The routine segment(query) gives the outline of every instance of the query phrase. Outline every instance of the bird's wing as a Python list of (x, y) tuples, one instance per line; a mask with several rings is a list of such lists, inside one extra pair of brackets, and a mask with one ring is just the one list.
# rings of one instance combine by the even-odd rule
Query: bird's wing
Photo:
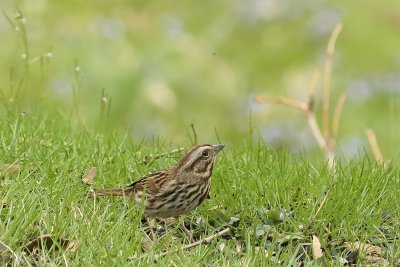
[(161, 192), (160, 191), (165, 183), (171, 179), (170, 171), (169, 169), (167, 170), (163, 170), (159, 172), (148, 175), (135, 182), (128, 186), (131, 188), (138, 191), (143, 191), (143, 188), (144, 189), (150, 193), (157, 194), (155, 193)]
[(98, 196), (107, 196), (111, 195), (116, 196), (121, 196), (128, 195), (132, 192), (140, 192), (147, 191), (150, 195), (154, 195), (158, 193), (163, 190), (165, 184), (169, 182), (174, 177), (172, 174), (174, 170), (169, 169), (163, 170), (149, 175), (144, 177), (128, 186), (122, 188), (112, 189), (105, 189), (95, 190), (95, 194)]

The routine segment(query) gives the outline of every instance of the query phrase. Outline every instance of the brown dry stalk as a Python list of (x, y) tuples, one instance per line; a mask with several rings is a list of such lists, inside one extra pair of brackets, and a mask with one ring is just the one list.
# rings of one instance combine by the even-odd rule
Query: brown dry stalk
[(304, 103), (284, 97), (275, 97), (257, 96), (254, 98), (257, 103), (276, 103), (292, 107), (300, 110), (304, 112), (310, 129), (313, 135), (321, 149), (327, 152), (327, 156), (329, 159), (327, 148), (327, 143), (322, 134), (318, 125), (313, 109), (314, 97), (315, 93), (320, 77), (320, 73), (319, 69), (316, 69), (313, 74), (312, 80), (309, 89), (309, 95), (308, 104)]
[(308, 125), (315, 139), (319, 146), (325, 153), (328, 160), (328, 164), (331, 169), (334, 165), (334, 153), (335, 139), (337, 136), (342, 108), (346, 99), (346, 95), (342, 94), (337, 103), (333, 117), (332, 130), (329, 126), (329, 115), (330, 89), (332, 66), (332, 61), (337, 38), (343, 27), (343, 24), (337, 24), (332, 33), (329, 40), (326, 52), (326, 56), (323, 77), (324, 77), (323, 84), (322, 121), (322, 132), (320, 126), (319, 126), (315, 115), (314, 106), (315, 96), (319, 83), (321, 74), (321, 70), (318, 68), (315, 69), (308, 89), (308, 100), (306, 104), (302, 102), (284, 97), (277, 97), (257, 96), (253, 99), (258, 103), (276, 103), (302, 110), (305, 114)]
[(317, 86), (319, 81), (320, 75), (320, 70), (316, 69), (314, 72), (308, 92), (309, 92), (309, 96), (308, 103), (304, 103), (284, 97), (275, 97), (257, 96), (254, 98), (257, 103), (276, 103), (292, 107), (300, 110), (304, 112), (306, 116), (309, 127), (317, 142), (321, 149), (326, 150), (326, 143), (324, 138), (322, 135), (315, 117), (313, 110), (314, 97)]
[(342, 93), (339, 99), (335, 108), (334, 115), (333, 114), (332, 131), (333, 136), (335, 139), (338, 135), (338, 132), (340, 119), (341, 113), (343, 109), (344, 104), (347, 96), (346, 93)]
[(306, 104), (299, 101), (294, 100), (284, 97), (279, 97), (281, 96), (275, 97), (257, 96), (254, 98), (257, 103), (276, 103), (285, 105), (305, 111), (307, 110), (307, 106)]
[(376, 161), (380, 164), (384, 163), (380, 148), (377, 142), (376, 136), (373, 130), (371, 129), (367, 129), (366, 132), (367, 137), (373, 153)]
[(310, 85), (308, 89), (308, 110), (311, 111), (314, 109), (314, 102), (315, 94), (317, 90), (318, 86), (320, 80), (321, 70), (320, 68), (316, 68), (313, 73), (312, 79), (311, 80)]
[(333, 148), (330, 143), (329, 140), (325, 139), (321, 132), (320, 127), (319, 127), (315, 116), (314, 107), (314, 100), (316, 91), (320, 80), (321, 70), (318, 68), (314, 70), (314, 71), (308, 91), (308, 109), (306, 113), (307, 122), (312, 133), (315, 139), (322, 150), (324, 150), (327, 158), (329, 167), (332, 168), (334, 163), (334, 154), (332, 150)]
[(322, 120), (323, 124), (322, 123), (323, 132), (325, 140), (329, 140), (330, 136), (329, 123), (329, 114), (330, 92), (330, 88), (332, 68), (332, 64), (336, 41), (343, 27), (343, 25), (339, 23), (335, 27), (331, 35), (329, 40), (327, 49), (324, 69), (323, 90), (322, 116)]
[(306, 116), (307, 116), (307, 122), (311, 131), (314, 136), (314, 137), (321, 149), (325, 151), (327, 150), (327, 146), (326, 141), (323, 136), (317, 123), (316, 118), (314, 114), (314, 112), (308, 112)]

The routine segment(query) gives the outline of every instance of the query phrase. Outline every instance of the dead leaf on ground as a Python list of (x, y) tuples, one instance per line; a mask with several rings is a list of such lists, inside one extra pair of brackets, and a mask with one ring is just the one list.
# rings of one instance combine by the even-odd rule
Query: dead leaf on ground
[(8, 252), (12, 254), (14, 253), (10, 247), (4, 243), (5, 242), (0, 241), (0, 256), (4, 255), (3, 254), (3, 253)]
[(312, 251), (313, 257), (316, 261), (317, 260), (322, 257), (323, 257), (323, 253), (321, 248), (321, 244), (318, 238), (314, 235), (313, 234), (312, 241)]
[(151, 247), (153, 243), (151, 239), (146, 236), (144, 236), (141, 243), (142, 250), (143, 252), (147, 252)]
[(382, 250), (380, 247), (366, 243), (362, 243), (358, 241), (354, 242), (347, 242), (345, 243), (346, 249), (347, 250), (351, 252), (359, 253), (362, 259), (367, 262), (373, 264), (379, 264), (379, 266), (389, 266), (389, 264), (388, 260), (383, 257), (382, 254)]
[(10, 247), (1, 241), (0, 242), (0, 266), (11, 266), (12, 264), (12, 256), (14, 252), (12, 251)]
[(71, 209), (73, 216), (75, 220), (78, 220), (83, 217), (82, 213), (79, 208), (78, 206), (73, 203), (71, 203)]
[(222, 253), (224, 251), (225, 247), (225, 243), (223, 242), (217, 245), (217, 247), (218, 251)]
[(39, 144), (41, 145), (49, 148), (53, 146), (54, 145), (50, 142), (52, 141), (41, 139), (43, 140), (40, 140)]
[(366, 243), (362, 243), (358, 241), (354, 242), (347, 242), (345, 243), (346, 247), (347, 250), (352, 252), (361, 251), (362, 254), (365, 255), (379, 255), (379, 257), (382, 253), (382, 251), (380, 247), (376, 246)]
[(242, 249), (243, 251), (241, 244), (240, 243), (236, 243), (235, 248), (236, 252), (240, 254), (241, 252), (242, 254)]
[(69, 243), (66, 249), (68, 251), (72, 253), (74, 253), (78, 250), (79, 246), (79, 242), (77, 241), (69, 241)]
[(20, 172), (20, 170), (21, 170), (19, 165), (13, 164), (0, 164), (0, 172), (2, 172), (6, 174), (11, 174)]
[(58, 248), (62, 248), (71, 252), (75, 252), (78, 248), (79, 245), (77, 241), (72, 241), (68, 239), (61, 237), (56, 237), (52, 235), (48, 234), (41, 236), (32, 240), (23, 246), (23, 250), (28, 253), (31, 253), (35, 251), (35, 249), (40, 249), (44, 248), (49, 249), (55, 244)]
[(263, 253), (265, 257), (269, 257), (269, 253), (268, 252), (265, 248), (257, 246), (255, 248), (255, 252), (258, 253)]
[(0, 242), (0, 254), (4, 252), (5, 251), (7, 251), (12, 252), (11, 248), (7, 245), (1, 241)]
[(86, 184), (92, 184), (94, 178), (96, 177), (97, 173), (97, 168), (95, 167), (91, 167), (82, 177), (82, 182)]

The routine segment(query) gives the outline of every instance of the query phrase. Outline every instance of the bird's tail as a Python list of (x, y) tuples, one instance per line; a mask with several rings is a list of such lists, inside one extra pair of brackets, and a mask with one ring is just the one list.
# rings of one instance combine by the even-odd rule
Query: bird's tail
[(95, 189), (92, 193), (93, 196), (126, 196), (130, 194), (134, 189), (131, 187), (123, 187), (125, 188), (109, 189)]

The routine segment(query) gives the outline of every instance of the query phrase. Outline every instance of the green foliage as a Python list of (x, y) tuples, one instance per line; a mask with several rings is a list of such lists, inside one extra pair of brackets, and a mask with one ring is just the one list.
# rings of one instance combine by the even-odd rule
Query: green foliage
[[(233, 234), (214, 240), (210, 245), (201, 245), (187, 251), (179, 249), (188, 242), (176, 225), (171, 225), (166, 235), (161, 237), (146, 252), (142, 252), (142, 243), (147, 234), (141, 221), (143, 211), (126, 198), (89, 198), (87, 194), (91, 187), (81, 182), (81, 175), (92, 166), (97, 166), (97, 175), (93, 181), (93, 187), (108, 188), (127, 184), (150, 172), (171, 166), (181, 155), (160, 158), (144, 165), (143, 160), (146, 155), (152, 155), (174, 149), (171, 144), (155, 139), (152, 144), (133, 142), (128, 133), (120, 132), (105, 134), (74, 128), (72, 123), (59, 112), (50, 109), (47, 114), (37, 113), (22, 115), (7, 114), (0, 121), (1, 131), (0, 157), (3, 163), (18, 165), (20, 172), (8, 173), (3, 169), (0, 175), (0, 201), (0, 241), (9, 246), (20, 261), (35, 262), (39, 265), (127, 265), (153, 264), (155, 257), (166, 249), (172, 252), (156, 261), (161, 265), (187, 265), (194, 262), (200, 265), (226, 266), (253, 265), (278, 266), (300, 262), (315, 265), (309, 244), (313, 234), (321, 240), (325, 260), (338, 266), (340, 259), (354, 258), (354, 262), (363, 263), (363, 256), (344, 251), (345, 242), (367, 242), (382, 248), (383, 256), (393, 265), (400, 256), (397, 238), (400, 231), (400, 219), (399, 166), (394, 164), (384, 169), (365, 156), (356, 161), (344, 162), (339, 161), (333, 170), (329, 170), (323, 160), (311, 163), (300, 157), (270, 150), (264, 143), (245, 143), (240, 146), (228, 146), (217, 160), (212, 179), (211, 199), (182, 219), (195, 225), (194, 234), (195, 238), (203, 238), (227, 227), (232, 227)], [(25, 244), (33, 239), (46, 234), (76, 242), (78, 246), (75, 252), (64, 248), (57, 250), (55, 245), (47, 249), (40, 249), (36, 256), (23, 253)], [(318, 208), (329, 190), (326, 202), (317, 214)], [(237, 252), (238, 243), (242, 251)], [(16, 258), (11, 257), (16, 265)]]
[[(386, 1), (384, 5), (371, 0), (362, 3), (323, 1), (238, 1), (170, 2), (140, 1), (98, 2), (5, 0), (1, 2), (0, 33), (0, 265), (11, 264), (97, 266), (152, 265), (155, 259), (159, 265), (245, 266), (252, 265), (276, 266), (302, 264), (310, 265), (371, 264), (361, 249), (350, 249), (349, 244), (362, 243), (381, 250), (377, 259), (392, 265), (399, 264), (400, 203), (398, 154), (399, 132), (399, 67), (398, 0)], [(194, 237), (199, 240), (228, 228), (232, 230), (230, 234), (187, 250), (181, 248), (188, 242), (175, 223), (157, 241), (144, 246), (148, 233), (142, 220), (143, 210), (125, 198), (91, 198), (86, 194), (93, 188), (110, 188), (128, 184), (147, 174), (173, 165), (183, 153), (167, 153), (184, 145), (186, 150), (198, 140), (202, 143), (223, 143), (228, 146), (217, 160), (212, 180), (211, 199), (182, 219), (192, 230)], [(332, 101), (343, 92), (349, 93), (343, 112), (334, 169), (328, 168), (303, 121), (302, 115), (282, 107), (257, 106), (251, 99), (253, 95), (281, 95), (304, 101), (313, 68), (321, 64), (330, 32), (338, 21), (344, 23), (344, 29), (337, 42), (333, 61), (332, 84)], [(386, 167), (380, 166), (365, 153), (367, 144), (363, 131), (369, 127), (375, 131), (385, 159), (391, 159)], [(82, 182), (81, 176), (93, 166), (98, 170), (90, 186)], [(324, 257), (316, 259), (312, 249), (313, 235), (320, 240)], [(316, 110), (320, 109), (317, 93)], [(354, 156), (351, 160), (341, 154)]]

